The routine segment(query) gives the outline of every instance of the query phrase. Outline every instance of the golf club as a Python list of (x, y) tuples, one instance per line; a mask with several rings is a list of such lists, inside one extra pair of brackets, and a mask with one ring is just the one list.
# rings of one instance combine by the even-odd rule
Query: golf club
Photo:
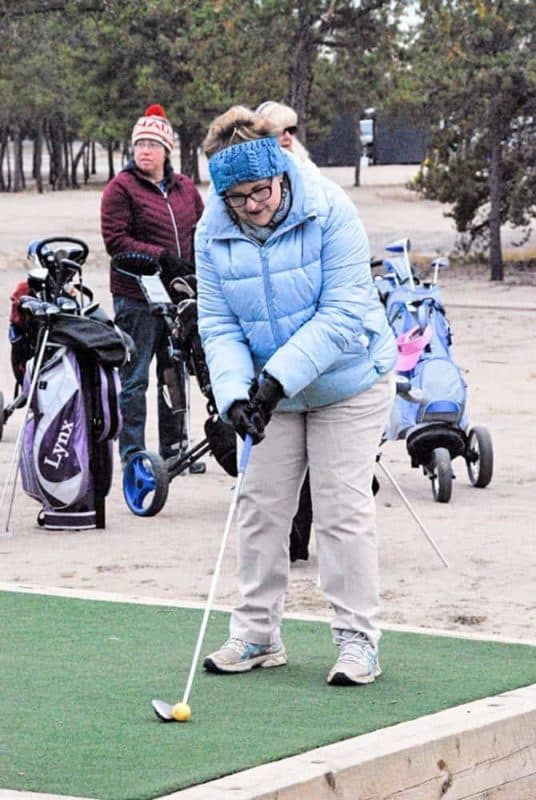
[[(216, 589), (227, 540), (238, 501), (242, 482), (248, 463), (253, 442), (251, 436), (247, 435), (245, 439), (239, 463), (237, 480), (233, 492), (232, 502), (229, 509), (225, 526), (204, 612), (185, 690), (180, 704), (187, 706), (200, 653)], [(151, 704), (158, 718), (165, 722), (175, 721), (173, 714), (173, 705), (162, 700), (154, 699)]]
[[(0, 511), (2, 508), (7, 492), (9, 484), (12, 480), (12, 488), (5, 526), (4, 535), (9, 536), (9, 527), (17, 481), (18, 470), (27, 419), (31, 411), (31, 403), (39, 377), (51, 327), (47, 324), (43, 332), (38, 354), (33, 367), (31, 384), (28, 394), (23, 420), (19, 430), (15, 446), (4, 484), (0, 501)], [(59, 310), (50, 304), (40, 304), (47, 307), (44, 310), (48, 324), (53, 316)]]

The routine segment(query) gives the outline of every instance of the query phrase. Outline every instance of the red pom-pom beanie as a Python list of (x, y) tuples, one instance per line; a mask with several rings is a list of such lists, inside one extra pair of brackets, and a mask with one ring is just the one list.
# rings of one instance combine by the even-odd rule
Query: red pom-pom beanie
[(146, 110), (144, 115), (138, 119), (133, 129), (131, 142), (134, 147), (137, 140), (147, 139), (158, 142), (164, 146), (169, 154), (174, 149), (174, 135), (172, 127), (167, 119), (164, 108), (158, 104), (151, 104)]

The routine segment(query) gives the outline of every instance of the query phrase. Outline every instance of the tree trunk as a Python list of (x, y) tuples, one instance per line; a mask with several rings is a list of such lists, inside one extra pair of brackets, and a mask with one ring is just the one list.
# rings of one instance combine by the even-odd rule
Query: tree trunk
[(193, 163), (192, 179), (196, 185), (199, 185), (201, 182), (199, 164), (199, 151), (197, 147), (194, 147), (192, 151)]
[(66, 181), (66, 188), (79, 188), (78, 185), (74, 186), (72, 182), (73, 170), (73, 162), (74, 158), (73, 151), (73, 142), (71, 137), (67, 135), (67, 132), (64, 125), (64, 157)]
[[(130, 140), (125, 140), (121, 142), (121, 166), (124, 167), (130, 160), (133, 155), (132, 148)], [(117, 145), (118, 150), (120, 145)]]
[(89, 141), (85, 140), (81, 145), (76, 155), (72, 158), (71, 173), (71, 184), (72, 188), (80, 188), (80, 185), (78, 181), (77, 174), (78, 165), (86, 152), (89, 146)]
[(194, 158), (191, 137), (188, 131), (181, 126), (178, 131), (180, 151), (180, 169), (183, 174), (193, 178), (194, 172)]
[(504, 280), (504, 268), (501, 243), (501, 214), (502, 192), (502, 164), (501, 135), (499, 123), (498, 111), (495, 107), (496, 103), (492, 99), (490, 111), (490, 171), (489, 175), (490, 201), (489, 224), (491, 281), (500, 281)]
[(50, 128), (48, 119), (44, 119), (43, 124), (43, 137), (45, 145), (47, 150), (48, 158), (48, 182), (51, 186), (52, 182), (52, 167), (51, 150), (52, 150), (50, 138)]
[(33, 174), (36, 184), (37, 193), (43, 193), (42, 166), (43, 131), (43, 124), (41, 119), (38, 119), (36, 127), (36, 132), (34, 140), (33, 155)]
[(312, 78), (312, 65), (314, 60), (315, 48), (314, 32), (313, 28), (314, 16), (310, 8), (310, 2), (303, 2), (298, 5), (298, 14), (297, 33), (294, 38), (293, 57), (289, 70), (290, 104), (297, 114), (298, 118), (298, 136), (302, 143), (306, 143), (306, 111), (308, 107), (308, 101)]
[(114, 151), (114, 142), (112, 137), (109, 137), (107, 141), (107, 149), (108, 171), (108, 182), (113, 178), (115, 174), (113, 153)]
[(56, 115), (49, 120), (49, 127), (50, 171), (50, 182), (54, 190), (62, 190), (66, 188), (67, 182), (65, 168), (66, 163), (65, 159), (66, 147), (63, 119), (58, 115)]
[(12, 137), (14, 145), (14, 162), (13, 185), (13, 192), (21, 192), (24, 188), (23, 159), (22, 152), (22, 140), (20, 126), (14, 125), (12, 128)]
[(3, 162), (5, 162), (6, 170), (6, 175), (2, 177), (3, 191), (8, 192), (12, 191), (12, 180), (11, 163), (9, 143), (9, 127), (4, 128), (2, 147), (3, 145)]
[(0, 128), (0, 191), (4, 192), (7, 191), (7, 186), (4, 175), (4, 164), (7, 160), (6, 157), (8, 154), (7, 146), (8, 142), (8, 131), (7, 126)]
[(97, 173), (96, 158), (96, 145), (95, 141), (92, 141), (91, 146), (91, 164), (90, 171), (91, 169), (91, 174), (94, 175)]
[(90, 176), (90, 156), (91, 150), (94, 144), (95, 143), (91, 142), (88, 147), (85, 148), (83, 152), (83, 176), (84, 184), (88, 183)]

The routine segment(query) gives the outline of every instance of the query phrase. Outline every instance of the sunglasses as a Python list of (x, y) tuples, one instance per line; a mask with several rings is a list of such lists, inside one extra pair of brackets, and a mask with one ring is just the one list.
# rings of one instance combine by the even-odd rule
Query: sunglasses
[(283, 133), (287, 133), (291, 135), (295, 135), (296, 134), (298, 129), (296, 125), (292, 125), (294, 126), (289, 126), (285, 128), (284, 127)]

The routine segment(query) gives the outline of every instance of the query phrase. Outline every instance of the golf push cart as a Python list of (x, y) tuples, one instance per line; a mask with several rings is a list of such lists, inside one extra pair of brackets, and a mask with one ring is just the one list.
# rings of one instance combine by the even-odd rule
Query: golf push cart
[(451, 499), (454, 475), (452, 460), (461, 456), (465, 461), (470, 483), (476, 488), (484, 488), (491, 482), (493, 470), (493, 450), (491, 436), (486, 427), (479, 425), (469, 427), (466, 410), (467, 386), (452, 353), (452, 334), (442, 301), (438, 281), (439, 271), (449, 266), (447, 258), (438, 258), (431, 262), (432, 275), (425, 281), (416, 275), (409, 257), (410, 243), (408, 238), (386, 245), (386, 257), (372, 261), (371, 266), (383, 269), (374, 279), (398, 345), (398, 358), (395, 368), (397, 377), (407, 382), (406, 390), (397, 394), (383, 440), (405, 440), (412, 467), (422, 467), (423, 473), (430, 480), (434, 501), (446, 503)]
[[(225, 471), (233, 477), (237, 477), (236, 442), (234, 430), (219, 418), (211, 389), (209, 375), (197, 327), (196, 282), (192, 267), (184, 261), (184, 274), (173, 278), (168, 284), (173, 297), (173, 302), (161, 278), (161, 268), (157, 259), (149, 254), (135, 251), (118, 254), (112, 258), (112, 267), (122, 275), (137, 281), (153, 314), (163, 318), (168, 334), (168, 365), (163, 371), (164, 383), (164, 398), (173, 413), (182, 415), (188, 443), (187, 449), (165, 460), (158, 453), (147, 450), (137, 451), (128, 458), (123, 470), (123, 494), (129, 508), (136, 516), (154, 516), (164, 507), (168, 494), (170, 482), (176, 477), (189, 471), (196, 471), (195, 466), (204, 455), (211, 454)], [(192, 447), (189, 441), (189, 416), (190, 410), (189, 375), (194, 376), (205, 400), (208, 417), (204, 424), (205, 437)]]

